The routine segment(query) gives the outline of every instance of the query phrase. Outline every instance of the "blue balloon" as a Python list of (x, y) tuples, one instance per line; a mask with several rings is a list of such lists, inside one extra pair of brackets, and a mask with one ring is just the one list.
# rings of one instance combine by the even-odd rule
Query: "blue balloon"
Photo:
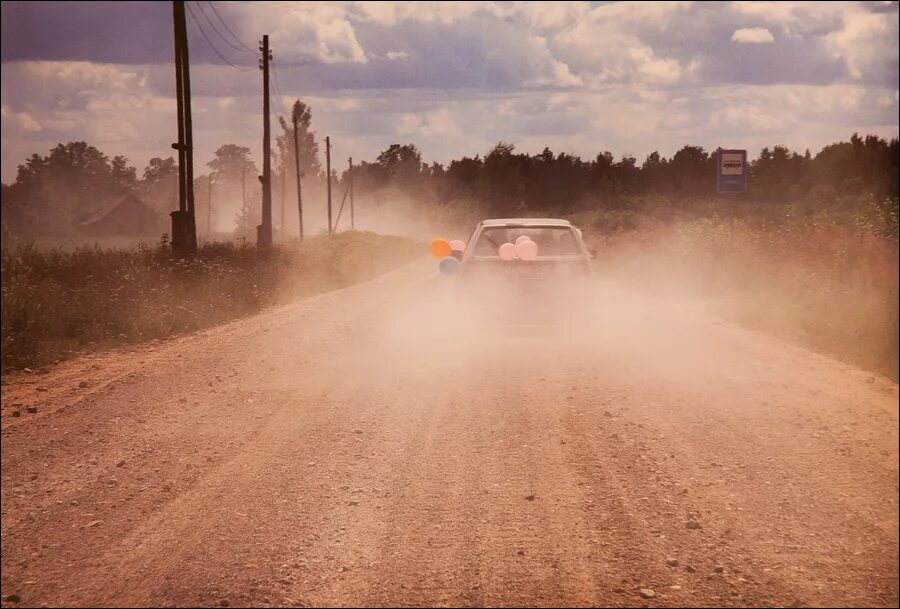
[(448, 256), (441, 259), (439, 263), (439, 269), (440, 273), (446, 276), (450, 276), (455, 274), (459, 271), (460, 263), (456, 257)]

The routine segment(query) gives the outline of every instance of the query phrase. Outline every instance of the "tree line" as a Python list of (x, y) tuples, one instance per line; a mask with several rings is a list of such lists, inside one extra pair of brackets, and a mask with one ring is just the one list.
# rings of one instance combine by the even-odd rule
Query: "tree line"
[[(407, 191), (420, 199), (440, 203), (469, 200), (489, 214), (501, 216), (542, 213), (567, 214), (586, 210), (621, 206), (636, 197), (666, 200), (674, 204), (716, 197), (716, 153), (697, 146), (686, 145), (668, 159), (653, 151), (640, 165), (633, 156), (624, 156), (616, 160), (610, 152), (603, 152), (588, 160), (566, 153), (555, 153), (548, 148), (537, 154), (517, 153), (513, 144), (500, 142), (484, 156), (464, 157), (445, 165), (423, 163), (419, 152), (413, 144), (393, 145), (379, 155), (374, 162), (361, 164), (354, 179), (363, 191), (396, 188)], [(750, 163), (749, 188), (746, 198), (764, 204), (814, 199), (824, 206), (838, 204), (849, 197), (870, 196), (881, 198), (898, 197), (898, 141), (854, 134), (849, 141), (828, 145), (814, 156), (807, 150), (801, 154), (780, 145), (764, 148)]]
[[(372, 160), (355, 165), (353, 172), (354, 188), (375, 204), (400, 194), (424, 205), (473, 207), (486, 216), (563, 215), (594, 209), (616, 209), (636, 198), (659, 201), (673, 207), (715, 197), (716, 151), (688, 144), (667, 158), (654, 151), (641, 162), (629, 154), (617, 158), (607, 150), (590, 159), (548, 149), (536, 154), (518, 153), (512, 143), (500, 142), (485, 154), (453, 160), (446, 164), (426, 163), (414, 143), (392, 144)], [(68, 234), (83, 220), (130, 192), (162, 216), (177, 208), (177, 164), (172, 157), (152, 157), (140, 176), (124, 156), (109, 157), (84, 141), (57, 144), (44, 156), (34, 154), (19, 165), (14, 183), (2, 185), (2, 221), (4, 230), (24, 234)], [(801, 201), (826, 208), (863, 197), (890, 198), (898, 197), (898, 140), (853, 134), (848, 141), (828, 145), (814, 155), (808, 150), (798, 152), (781, 145), (764, 148), (750, 163), (748, 199), (762, 205)], [(251, 237), (260, 218), (261, 192), (257, 166), (248, 147), (224, 143), (205, 164), (208, 171), (194, 180), (198, 231)], [(320, 208), (326, 182), (310, 107), (298, 100), (295, 105), (302, 186), (311, 207)], [(293, 123), (290, 118), (279, 117), (273, 157), (274, 192), (286, 192), (291, 218), (297, 218)], [(339, 194), (349, 172), (333, 170), (332, 180)]]

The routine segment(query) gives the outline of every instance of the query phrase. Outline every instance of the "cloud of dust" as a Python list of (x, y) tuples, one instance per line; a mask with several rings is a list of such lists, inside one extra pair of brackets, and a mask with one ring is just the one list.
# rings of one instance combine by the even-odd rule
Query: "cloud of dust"
[(700, 304), (684, 298), (656, 299), (605, 280), (596, 275), (555, 280), (544, 285), (510, 281), (499, 275), (474, 284), (461, 277), (444, 277), (437, 272), (436, 261), (421, 269), (427, 277), (406, 285), (390, 298), (374, 327), (372, 339), (377, 346), (379, 374), (427, 379), (455, 378), (461, 382), (475, 382), (471, 376), (505, 382), (515, 378), (524, 383), (538, 382), (548, 369), (563, 369), (566, 374), (590, 376), (598, 369), (651, 373), (667, 378), (713, 374), (713, 366), (703, 367), (710, 350), (696, 331), (697, 324), (706, 323), (706, 309)]
[[(358, 230), (372, 231), (383, 234), (402, 236), (421, 241), (429, 241), (437, 237), (467, 240), (480, 217), (474, 208), (462, 203), (439, 205), (430, 201), (423, 201), (399, 189), (387, 188), (372, 194), (363, 194), (355, 196), (355, 225)], [(338, 229), (350, 228), (349, 207), (345, 205)]]
[[(507, 277), (503, 266), (486, 272), (477, 283), (464, 276), (442, 277), (435, 259), (428, 257), (423, 245), (422, 259), (389, 277), (361, 287), (344, 323), (351, 324), (353, 348), (342, 351), (340, 369), (346, 377), (374, 381), (420, 382), (434, 391), (464, 391), (469, 383), (537, 383), (554, 369), (570, 378), (605, 376), (609, 381), (667, 383), (698, 388), (740, 375), (761, 373), (772, 354), (764, 342), (753, 338), (741, 326), (765, 330), (778, 337), (787, 327), (793, 340), (802, 329), (821, 339), (831, 337), (834, 346), (874, 348), (876, 339), (857, 332), (870, 328), (881, 333), (896, 315), (896, 302), (875, 306), (879, 294), (861, 289), (859, 295), (839, 304), (834, 297), (841, 285), (836, 274), (801, 281), (815, 260), (804, 255), (802, 239), (790, 246), (797, 259), (789, 264), (756, 248), (756, 242), (738, 236), (698, 234), (687, 241), (682, 232), (668, 230), (599, 241), (584, 230), (589, 246), (599, 250), (592, 274), (531, 282)], [(399, 199), (368, 208), (359, 219), (363, 227), (414, 235), (424, 243), (437, 236), (466, 238), (473, 225), (455, 234), (433, 229), (441, 222), (407, 212), (416, 202)], [(854, 334), (844, 341), (838, 327), (851, 326)]]
[(826, 354), (897, 378), (898, 256), (896, 241), (857, 234), (849, 227), (821, 226), (811, 223), (781, 229), (738, 222), (733, 229), (725, 222), (701, 220), (618, 235), (594, 243), (600, 254), (595, 266), (599, 279), (653, 300), (701, 307), (712, 324), (727, 321), (792, 341)]

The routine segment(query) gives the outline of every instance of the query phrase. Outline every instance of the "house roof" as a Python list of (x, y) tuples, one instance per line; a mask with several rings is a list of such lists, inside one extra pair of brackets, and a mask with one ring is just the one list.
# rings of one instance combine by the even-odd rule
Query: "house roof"
[(77, 224), (77, 227), (87, 227), (102, 221), (110, 215), (115, 210), (124, 205), (137, 206), (144, 213), (148, 213), (154, 215), (158, 215), (154, 211), (142, 202), (137, 196), (132, 193), (127, 193), (116, 199)]

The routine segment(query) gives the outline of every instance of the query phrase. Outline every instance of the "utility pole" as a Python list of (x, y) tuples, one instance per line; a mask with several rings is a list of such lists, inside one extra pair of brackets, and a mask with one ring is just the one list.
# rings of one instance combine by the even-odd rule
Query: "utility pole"
[(349, 185), (350, 207), (351, 231), (355, 230), (355, 216), (354, 203), (353, 180), (353, 169), (352, 156), (348, 160), (349, 166), (348, 175)]
[(327, 184), (327, 202), (328, 224), (328, 234), (332, 234), (332, 205), (331, 182), (331, 176), (330, 153), (331, 149), (330, 144), (330, 137), (326, 136), (326, 162)]
[[(176, 81), (177, 121), (178, 142), (171, 146), (178, 151), (178, 188), (179, 212), (186, 213), (186, 191), (184, 178), (185, 160), (184, 135), (184, 108), (181, 33), (185, 25), (184, 3), (176, 0), (173, 3), (175, 63)], [(173, 216), (173, 247), (180, 234), (176, 229), (176, 223), (175, 216)]]
[(197, 247), (194, 202), (192, 129), (189, 57), (184, 2), (180, 0), (173, 0), (174, 39), (177, 105), (178, 143), (171, 146), (178, 151), (179, 165), (179, 210), (171, 213), (172, 221), (172, 242), (173, 250), (178, 253), (186, 253), (195, 252)]
[(271, 58), (268, 35), (264, 35), (260, 49), (263, 55), (260, 66), (263, 72), (263, 113), (264, 123), (263, 146), (262, 204), (262, 224), (258, 227), (257, 244), (261, 247), (266, 247), (272, 245), (272, 212), (271, 189), (271, 171), (269, 89), (269, 63)]
[(302, 199), (301, 186), (301, 178), (299, 156), (298, 127), (298, 116), (297, 107), (295, 104), (292, 115), (294, 142), (295, 162), (297, 193), (297, 197), (299, 224), (299, 235), (301, 242), (304, 236), (303, 225)]

